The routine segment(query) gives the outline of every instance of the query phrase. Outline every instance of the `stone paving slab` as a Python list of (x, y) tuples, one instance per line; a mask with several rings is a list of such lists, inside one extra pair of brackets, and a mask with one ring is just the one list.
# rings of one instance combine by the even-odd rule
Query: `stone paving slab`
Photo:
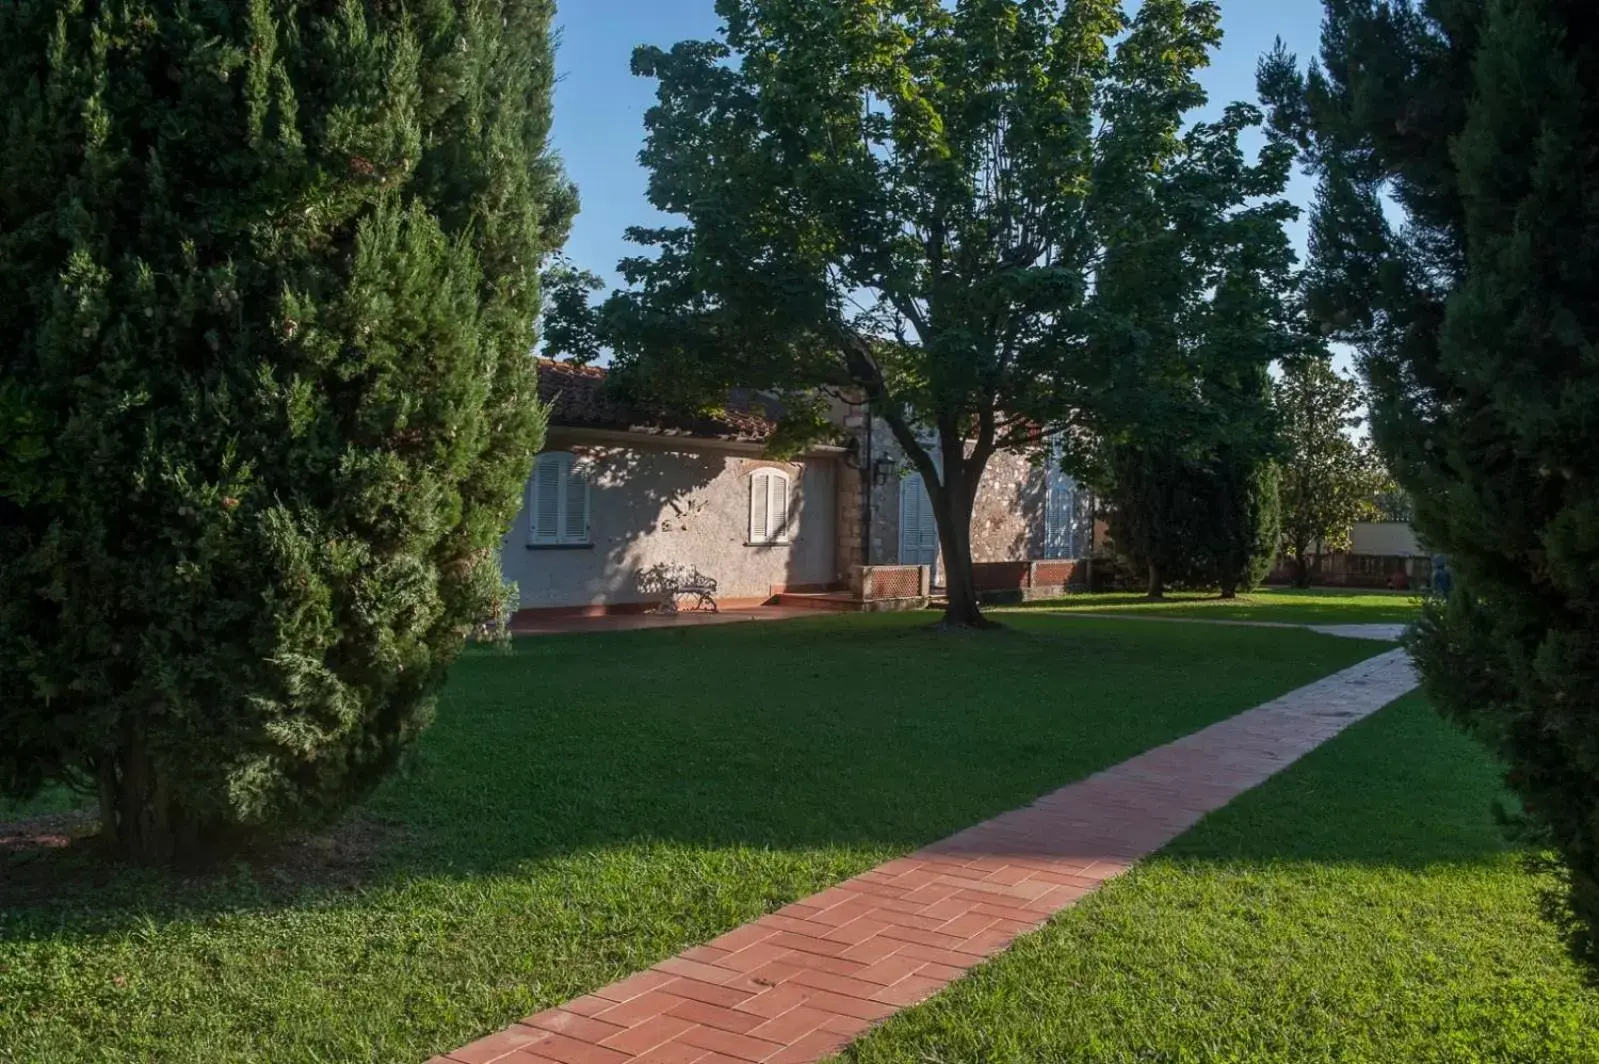
[(831, 1055), (891, 1014), (924, 1000), (1218, 809), (1348, 727), (1410, 691), (1417, 682), (1404, 652), (1397, 649), (1129, 760), (799, 901), (607, 987), (535, 1015), (429, 1064), (806, 1064)]

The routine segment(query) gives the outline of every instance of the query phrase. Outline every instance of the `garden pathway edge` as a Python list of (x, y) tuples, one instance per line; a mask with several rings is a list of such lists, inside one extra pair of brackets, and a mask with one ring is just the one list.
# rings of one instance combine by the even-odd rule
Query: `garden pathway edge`
[(929, 997), (1238, 796), (1417, 686), (1405, 651), (1396, 649), (1132, 758), (772, 913), (595, 992), (533, 1016), (430, 1062), (440, 1064), (808, 1064), (838, 1051), (878, 1022)]

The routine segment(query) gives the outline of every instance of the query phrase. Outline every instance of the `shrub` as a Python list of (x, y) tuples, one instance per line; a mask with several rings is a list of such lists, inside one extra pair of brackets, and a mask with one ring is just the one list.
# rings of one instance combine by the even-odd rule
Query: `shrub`
[(58, 779), (99, 793), (105, 832), (133, 857), (166, 860), (255, 828), (326, 818), (373, 786), (425, 723), (449, 662), (501, 589), (495, 553), (543, 431), (530, 356), (543, 259), (563, 241), (576, 198), (549, 153), (552, 0), (203, 4), (150, 0), (85, 8), (62, 0), (0, 5), (0, 93), (8, 129), (0, 156), (0, 551), (0, 790), (18, 796)]

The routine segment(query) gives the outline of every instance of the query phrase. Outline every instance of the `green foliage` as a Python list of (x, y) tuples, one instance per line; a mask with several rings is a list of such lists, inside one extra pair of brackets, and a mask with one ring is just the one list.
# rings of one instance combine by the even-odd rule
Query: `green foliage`
[[(1237, 135), (1253, 121), (1253, 109), (1230, 109), (1225, 121), (1184, 132), (1185, 119), (1205, 101), (1195, 75), (1219, 40), (1217, 7), (1208, 0), (1146, 0), (1130, 19), (1119, 0), (860, 0), (798, 5), (777, 0), (722, 0), (723, 39), (637, 51), (634, 72), (658, 79), (658, 101), (646, 118), (650, 201), (681, 224), (629, 233), (648, 252), (621, 264), (629, 288), (610, 297), (598, 317), (621, 371), (658, 399), (692, 405), (711, 403), (735, 385), (794, 395), (831, 391), (867, 401), (926, 480), (938, 520), (953, 624), (981, 624), (971, 580), (969, 518), (981, 474), (995, 452), (1028, 450), (1074, 423), (1085, 405), (1111, 397), (1083, 375), (1090, 336), (1137, 329), (1108, 292), (1160, 278), (1106, 270), (1106, 247), (1149, 237), (1128, 219), (1157, 187), (1173, 211), (1202, 215), (1260, 179), (1238, 152)], [(1201, 239), (1203, 227), (1181, 228), (1158, 219), (1178, 251)], [(920, 427), (936, 436), (936, 449), (922, 445)]]
[(495, 552), (543, 430), (530, 356), (543, 258), (563, 240), (576, 198), (547, 152), (553, 72), (549, 0), (304, 5), (275, 0), (223, 7), (149, 0), (104, 7), (43, 0), (0, 7), (0, 292), (0, 708), (0, 791), (17, 796), (58, 780), (99, 794), (106, 832), (132, 854), (158, 860), (250, 828), (326, 817), (375, 784), (429, 719), (434, 695), (466, 632), (501, 592)]
[(1295, 311), (1295, 259), (1283, 226), (1297, 211), (1283, 199), (1293, 148), (1273, 135), (1254, 163), (1247, 162), (1239, 140), (1261, 122), (1256, 108), (1233, 104), (1216, 124), (1196, 124), (1182, 135), (1183, 150), (1175, 163), (1153, 174), (1111, 171), (1100, 178), (1113, 189), (1103, 226), (1112, 234), (1097, 274), (1083, 376), (1091, 396), (1077, 413), (1089, 431), (1079, 436), (1075, 464), (1110, 503), (1112, 539), (1148, 571), (1150, 594), (1157, 597), (1168, 583), (1220, 585), (1229, 592), (1253, 584), (1276, 521), (1272, 466), (1277, 448), (1268, 366), (1299, 351), (1303, 342)]
[[(1280, 103), (1276, 123), (1298, 137), (1321, 181), (1314, 236), (1317, 305), (1334, 333), (1357, 343), (1373, 388), (1373, 432), (1396, 479), (1413, 499), (1417, 530), (1432, 548), (1447, 554), (1457, 578), (1454, 601), (1431, 612), (1413, 645), (1429, 689), (1441, 709), (1477, 732), (1509, 765), (1509, 780), (1562, 854), (1571, 872), (1571, 904), (1589, 929), (1586, 949), (1599, 938), (1599, 577), (1599, 363), (1593, 355), (1599, 315), (1599, 172), (1593, 164), (1599, 120), (1599, 68), (1588, 5), (1531, 0), (1440, 0), (1427, 4), (1330, 1), (1321, 64), (1305, 76), (1281, 53), (1264, 70), (1264, 86)], [(1404, 222), (1388, 224), (1385, 205)]]
[(1333, 552), (1349, 549), (1354, 523), (1374, 511), (1374, 496), (1386, 480), (1379, 461), (1368, 445), (1352, 433), (1361, 426), (1362, 395), (1357, 382), (1336, 370), (1328, 357), (1313, 355), (1287, 362), (1276, 388), (1276, 403), (1285, 454), (1281, 487), (1283, 544), (1286, 553), (1296, 564), (1300, 585), (1308, 584), (1310, 557), (1319, 550)]
[(1118, 550), (1128, 555), (1147, 575), (1149, 597), (1161, 598), (1168, 586), (1218, 588), (1227, 599), (1261, 584), (1270, 571), (1280, 536), (1278, 469), (1265, 452), (1224, 445), (1212, 454), (1190, 459), (1179, 450), (1123, 445), (1112, 448), (1110, 535)]
[(1188, 586), (1207, 583), (1195, 546), (1204, 529), (1206, 488), (1200, 459), (1187, 457), (1179, 449), (1125, 444), (1111, 449), (1109, 534), (1118, 551), (1147, 574), (1149, 597), (1160, 598), (1168, 585)]
[(1414, 518), (1414, 504), (1409, 494), (1401, 487), (1384, 471), (1371, 503), (1371, 520), (1389, 522), (1398, 522), (1411, 523)]
[(580, 269), (563, 259), (545, 270), (542, 280), (544, 304), (544, 330), (543, 341), (546, 352), (552, 356), (565, 356), (567, 360), (580, 365), (588, 365), (601, 355), (603, 344), (590, 300), (593, 293), (603, 290), (604, 282), (592, 272)]
[(1235, 456), (1233, 450), (1223, 449), (1210, 469), (1211, 503), (1207, 517), (1204, 544), (1209, 569), (1224, 598), (1232, 598), (1240, 590), (1248, 591), (1261, 585), (1270, 572), (1280, 543), (1280, 475), (1276, 463)]

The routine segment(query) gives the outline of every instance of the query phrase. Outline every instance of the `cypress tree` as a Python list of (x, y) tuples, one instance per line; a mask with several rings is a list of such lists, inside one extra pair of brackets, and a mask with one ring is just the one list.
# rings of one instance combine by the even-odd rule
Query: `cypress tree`
[(1280, 542), (1279, 495), (1279, 474), (1277, 465), (1264, 455), (1228, 445), (1216, 457), (1203, 483), (1211, 503), (1206, 509), (1207, 568), (1223, 599), (1235, 598), (1240, 590), (1249, 591), (1263, 583), (1270, 571)]
[(1109, 535), (1119, 551), (1147, 576), (1147, 597), (1160, 600), (1171, 585), (1186, 586), (1203, 580), (1198, 544), (1203, 534), (1202, 458), (1166, 441), (1157, 440), (1149, 444), (1123, 443), (1111, 445), (1108, 465)]
[[(1322, 183), (1313, 235), (1319, 306), (1330, 327), (1359, 345), (1373, 388), (1373, 432), (1395, 477), (1412, 499), (1422, 539), (1448, 556), (1456, 580), (1451, 600), (1430, 609), (1411, 643), (1432, 701), (1483, 739), (1508, 765), (1507, 780), (1569, 867), (1577, 948), (1591, 957), (1599, 915), (1599, 425), (1599, 300), (1599, 46), (1593, 33), (1591, 4), (1565, 0), (1436, 0), (1423, 6), (1394, 0), (1329, 0), (1321, 63), (1307, 78), (1281, 53), (1263, 71), (1280, 128), (1297, 134)], [(1385, 220), (1385, 199), (1405, 215), (1402, 228)]]
[(542, 262), (563, 242), (576, 198), (549, 152), (553, 0), (346, 0), (336, 3), (27, 0), (0, 9), (0, 520), (0, 791), (19, 796), (58, 780), (99, 794), (104, 832), (132, 857), (165, 861), (259, 828), (322, 820), (373, 787), (428, 720), (434, 696), (469, 627), (502, 595), (496, 550), (543, 432), (531, 358)]

